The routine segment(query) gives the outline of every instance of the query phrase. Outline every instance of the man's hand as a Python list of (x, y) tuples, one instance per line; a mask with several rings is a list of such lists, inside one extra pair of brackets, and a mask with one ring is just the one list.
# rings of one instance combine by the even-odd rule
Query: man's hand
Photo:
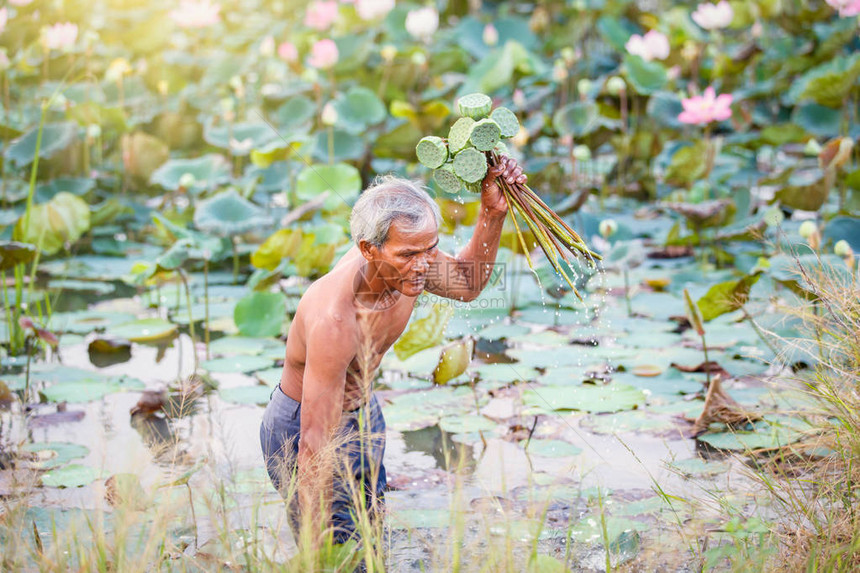
[(486, 211), (490, 216), (506, 216), (508, 207), (507, 201), (497, 181), (499, 177), (509, 184), (526, 184), (527, 177), (514, 159), (501, 154), (499, 164), (489, 168), (487, 173), (481, 185), (481, 195), (482, 211)]

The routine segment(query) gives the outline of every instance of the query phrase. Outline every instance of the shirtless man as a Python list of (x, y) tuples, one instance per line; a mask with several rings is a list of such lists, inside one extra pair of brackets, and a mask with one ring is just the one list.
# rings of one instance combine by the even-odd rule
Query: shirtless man
[[(267, 470), (276, 488), (289, 502), (290, 525), (297, 535), (300, 517), (317, 532), (327, 527), (339, 544), (355, 535), (356, 499), (363, 496), (369, 517), (378, 517), (386, 481), (382, 460), (386, 428), (379, 404), (371, 391), (371, 382), (383, 356), (406, 328), (417, 297), (424, 291), (460, 301), (471, 301), (481, 293), (492, 271), (508, 206), (495, 178), (500, 177), (510, 183), (527, 181), (515, 160), (504, 157), (501, 163), (490, 170), (482, 183), (481, 208), (472, 239), (456, 257), (438, 250), (439, 207), (425, 191), (408, 180), (385, 176), (363, 192), (353, 209), (350, 222), (354, 245), (329, 272), (311, 285), (302, 297), (290, 327), (282, 377), (264, 414), (260, 434)], [(336, 455), (322, 455), (326, 448), (336, 448)]]

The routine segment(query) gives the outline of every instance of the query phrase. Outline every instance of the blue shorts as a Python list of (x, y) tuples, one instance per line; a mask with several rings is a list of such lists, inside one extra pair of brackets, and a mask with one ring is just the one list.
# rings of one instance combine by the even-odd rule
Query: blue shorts
[[(385, 487), (387, 483), (383, 459), (385, 444), (385, 423), (379, 403), (374, 394), (368, 404), (354, 411), (343, 413), (336, 438), (339, 444), (333, 482), (332, 511), (331, 522), (335, 543), (342, 543), (355, 536), (355, 499), (363, 497), (364, 503), (372, 519), (380, 519)], [(260, 429), (261, 446), (268, 474), (275, 488), (287, 501), (288, 517), (293, 534), (297, 536), (300, 522), (298, 496), (295, 479), (297, 465), (301, 415), (301, 404), (283, 393), (279, 384), (273, 391), (264, 413)]]

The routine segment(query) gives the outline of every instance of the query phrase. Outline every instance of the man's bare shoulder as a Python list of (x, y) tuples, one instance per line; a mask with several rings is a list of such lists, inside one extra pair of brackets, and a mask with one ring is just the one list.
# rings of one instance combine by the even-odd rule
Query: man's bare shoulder
[(354, 328), (356, 321), (355, 310), (351, 291), (333, 272), (325, 275), (310, 285), (302, 297), (298, 306), (296, 314), (303, 322), (307, 331), (312, 327), (318, 327), (342, 330)]

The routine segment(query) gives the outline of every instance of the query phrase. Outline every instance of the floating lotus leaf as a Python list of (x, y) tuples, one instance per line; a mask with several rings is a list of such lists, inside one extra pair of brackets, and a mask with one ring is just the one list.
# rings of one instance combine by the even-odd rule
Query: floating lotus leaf
[(195, 210), (194, 219), (195, 225), (203, 231), (226, 237), (244, 233), (270, 225), (272, 220), (269, 214), (263, 209), (240, 196), (234, 189), (229, 189), (211, 198), (200, 202)]
[(176, 191), (181, 187), (180, 181), (186, 174), (190, 174), (193, 178), (187, 191), (194, 195), (198, 195), (205, 191), (212, 191), (229, 182), (231, 177), (229, 164), (223, 156), (215, 154), (209, 154), (193, 159), (170, 159), (162, 165), (152, 174), (151, 183), (162, 187), (167, 190)]
[(477, 336), (486, 340), (493, 340), (508, 339), (517, 336), (530, 334), (530, 328), (524, 325), (516, 324), (494, 324), (484, 328), (476, 333)]
[(149, 318), (129, 322), (109, 327), (106, 334), (116, 338), (123, 338), (132, 342), (145, 343), (157, 342), (171, 337), (177, 332), (178, 328), (175, 324), (160, 318)]
[(393, 346), (394, 351), (398, 359), (402, 361), (422, 350), (436, 346), (443, 341), (446, 326), (454, 311), (451, 306), (438, 303), (433, 305), (429, 313), (426, 317), (413, 321)]
[(586, 517), (572, 526), (570, 533), (576, 542), (590, 544), (604, 544), (606, 537), (611, 545), (622, 537), (625, 533), (648, 530), (652, 525), (622, 517), (615, 517), (609, 516), (605, 517), (606, 536), (604, 536), (603, 524), (600, 516)]
[(15, 227), (13, 237), (19, 241), (36, 245), (46, 254), (55, 254), (67, 243), (75, 243), (90, 227), (90, 213), (88, 204), (79, 197), (67, 192), (60, 192), (47, 203), (36, 205), (31, 209), (28, 225), (25, 229), (25, 216), (21, 217)]
[(11, 241), (0, 241), (0, 270), (6, 270), (11, 269), (18, 264), (25, 264), (29, 263), (36, 257), (37, 249), (33, 244)]
[(135, 316), (127, 313), (106, 312), (87, 310), (86, 311), (56, 312), (52, 314), (48, 325), (51, 330), (58, 332), (64, 332), (82, 334), (87, 334), (94, 331), (103, 329), (120, 324), (135, 321)]
[(122, 391), (144, 389), (145, 385), (139, 380), (124, 377), (116, 379), (110, 379), (96, 375), (97, 379), (74, 382), (67, 382), (57, 383), (40, 390), (49, 402), (57, 402), (84, 403), (99, 400), (109, 394)]
[[(62, 151), (72, 144), (77, 138), (79, 128), (76, 123), (65, 122), (63, 123), (49, 123), (42, 126), (41, 140), (39, 148), (39, 157), (43, 159), (49, 158)], [(35, 158), (39, 128), (36, 127), (11, 143), (5, 150), (4, 157), (17, 167), (24, 167), (30, 165)]]
[(87, 292), (99, 295), (105, 295), (113, 292), (117, 289), (113, 284), (94, 281), (84, 281), (69, 279), (67, 280), (54, 280), (50, 281), (49, 288), (53, 290), (59, 290), (83, 292)]
[(283, 371), (283, 367), (275, 367), (267, 369), (254, 371), (254, 376), (262, 383), (271, 388), (279, 384), (280, 382)]
[(342, 129), (335, 128), (331, 131), (332, 147), (329, 147), (329, 130), (323, 130), (317, 131), (313, 138), (311, 145), (312, 151), (311, 155), (314, 160), (325, 163), (330, 161), (335, 162), (358, 161), (364, 156), (366, 146), (364, 140), (359, 136)]
[(199, 364), (199, 367), (210, 372), (229, 373), (247, 373), (271, 367), (273, 361), (263, 357), (246, 355), (233, 356), (213, 359), (204, 361)]
[(462, 433), (490, 431), (496, 428), (498, 424), (495, 422), (477, 414), (465, 415), (447, 416), (440, 419), (439, 424), (440, 429), (449, 433)]
[(369, 127), (383, 121), (387, 115), (386, 107), (373, 90), (360, 86), (354, 86), (335, 100), (334, 106), (338, 115), (338, 126), (342, 126), (349, 131), (355, 134), (360, 134)]
[(65, 191), (78, 196), (83, 196), (95, 188), (95, 181), (91, 179), (67, 177), (60, 177), (49, 182), (37, 185), (35, 192), (35, 197), (38, 202), (46, 202), (53, 198), (57, 193)]
[(101, 472), (92, 467), (76, 464), (72, 464), (61, 468), (55, 469), (45, 473), (41, 477), (42, 484), (47, 487), (69, 488), (74, 487), (82, 487), (88, 485), (101, 477)]
[(645, 412), (635, 410), (606, 414), (600, 414), (590, 415), (582, 421), (582, 426), (598, 434), (614, 434), (628, 432), (646, 433), (651, 432), (664, 432), (673, 430), (677, 427), (672, 421), (652, 416)]
[(758, 421), (751, 425), (752, 429), (748, 431), (739, 430), (698, 435), (696, 439), (718, 449), (741, 451), (780, 448), (800, 440), (813, 428), (798, 418), (780, 417)]
[(239, 404), (250, 405), (254, 404), (263, 406), (267, 404), (270, 400), (272, 388), (268, 386), (255, 385), (257, 386), (246, 386), (230, 388), (218, 391), (220, 398), (225, 401)]
[(340, 163), (333, 165), (311, 165), (301, 171), (296, 182), (296, 194), (300, 200), (307, 201), (314, 199), (325, 192), (329, 193), (322, 208), (330, 210), (348, 205), (357, 198), (362, 186), (360, 172), (351, 165)]
[(860, 74), (860, 54), (854, 53), (849, 56), (838, 56), (807, 71), (793, 82), (787, 94), (787, 99), (796, 103), (804, 99), (809, 98), (821, 105), (837, 109), (841, 107)]
[(255, 292), (248, 295), (236, 303), (233, 318), (242, 335), (250, 337), (271, 337), (280, 335), (286, 315), (286, 297), (281, 293)]
[(517, 364), (501, 364), (484, 364), (473, 367), (472, 370), (478, 374), (482, 382), (495, 382), (509, 384), (518, 381), (531, 381), (536, 380), (538, 376), (538, 372), (532, 368), (527, 367)]
[(534, 406), (542, 409), (561, 410), (580, 410), (595, 413), (608, 413), (632, 409), (645, 403), (645, 396), (642, 391), (629, 385), (610, 384), (606, 386), (593, 386), (589, 385), (575, 386), (545, 386), (537, 388), (529, 388), (523, 392), (523, 405)]
[(391, 527), (397, 529), (420, 529), (429, 528), (438, 529), (450, 527), (452, 516), (450, 511), (446, 509), (401, 509), (397, 511), (389, 513), (389, 519)]
[(806, 103), (795, 107), (791, 117), (791, 121), (805, 130), (809, 133), (818, 137), (833, 137), (839, 135), (842, 120), (842, 116), (839, 109), (835, 109), (814, 103)]
[(236, 336), (226, 336), (218, 339), (212, 342), (209, 347), (211, 353), (217, 355), (228, 354), (259, 355), (265, 350), (275, 348), (283, 350), (283, 343), (275, 339), (271, 338)]
[(223, 149), (229, 149), (233, 156), (248, 156), (253, 149), (261, 148), (275, 139), (279, 139), (278, 134), (266, 123), (247, 122), (249, 123), (235, 123), (231, 125), (225, 125), (215, 126), (209, 122), (204, 129), (204, 138), (207, 143)]
[(23, 445), (20, 450), (32, 453), (45, 452), (39, 455), (38, 461), (32, 461), (27, 463), (28, 467), (40, 469), (53, 469), (64, 465), (73, 459), (80, 458), (87, 456), (90, 450), (85, 446), (78, 444), (63, 442), (38, 442)]
[(707, 461), (697, 457), (683, 460), (677, 460), (667, 464), (670, 469), (675, 470), (686, 476), (691, 477), (713, 476), (727, 473), (730, 468), (730, 464), (719, 461)]
[(552, 439), (533, 439), (529, 441), (525, 440), (520, 441), (520, 445), (526, 448), (527, 453), (544, 457), (562, 457), (575, 456), (582, 453), (582, 449), (568, 442), (562, 440)]

